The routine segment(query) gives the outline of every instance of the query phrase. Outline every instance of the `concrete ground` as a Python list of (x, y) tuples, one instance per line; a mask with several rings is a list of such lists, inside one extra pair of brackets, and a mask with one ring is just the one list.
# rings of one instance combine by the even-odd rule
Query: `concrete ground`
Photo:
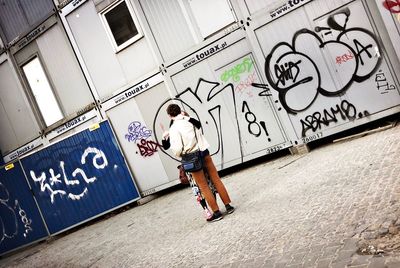
[(0, 260), (0, 266), (5, 267), (400, 267), (400, 236), (398, 232), (400, 225), (400, 125), (390, 129), (354, 139), (330, 144), (314, 149), (306, 155), (286, 156), (248, 168), (224, 177), (224, 182), (237, 209), (233, 214), (227, 215), (219, 222), (207, 223), (189, 188), (176, 189), (144, 205), (133, 208), (65, 235), (57, 237), (52, 242), (45, 242)]

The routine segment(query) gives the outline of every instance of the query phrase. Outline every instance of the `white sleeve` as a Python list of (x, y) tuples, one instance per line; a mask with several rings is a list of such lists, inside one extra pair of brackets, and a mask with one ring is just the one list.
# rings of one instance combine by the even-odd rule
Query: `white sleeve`
[(171, 131), (171, 128), (169, 133), (170, 137), (170, 141), (171, 147), (170, 147), (173, 152), (177, 157), (181, 157), (181, 156), (183, 149), (183, 145), (181, 135), (179, 132), (173, 129)]

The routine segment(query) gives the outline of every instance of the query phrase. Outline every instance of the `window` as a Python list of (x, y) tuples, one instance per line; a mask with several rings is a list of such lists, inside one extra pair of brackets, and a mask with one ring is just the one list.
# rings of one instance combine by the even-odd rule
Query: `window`
[(227, 26), (236, 21), (230, 6), (227, 0), (189, 0), (189, 4), (191, 8), (191, 10), (199, 28), (201, 34), (203, 38), (205, 38)]
[(142, 37), (142, 34), (139, 27), (136, 19), (130, 6), (124, 1), (118, 1), (114, 4), (106, 9), (102, 14), (103, 21), (108, 34), (116, 50), (118, 51), (126, 47)]
[(47, 127), (62, 119), (63, 115), (59, 105), (54, 94), (41, 64), (38, 57), (36, 57), (21, 67), (31, 89), (33, 95), (37, 105), (43, 118)]

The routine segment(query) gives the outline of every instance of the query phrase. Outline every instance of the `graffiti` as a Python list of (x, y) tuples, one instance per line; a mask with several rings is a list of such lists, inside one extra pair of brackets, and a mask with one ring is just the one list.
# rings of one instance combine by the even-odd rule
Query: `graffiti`
[(152, 156), (155, 152), (158, 152), (158, 148), (163, 146), (153, 141), (143, 139), (139, 142), (141, 143), (136, 145), (138, 146), (140, 153), (140, 155), (144, 157)]
[(392, 13), (400, 13), (400, 0), (384, 0), (383, 3), (382, 3), (385, 8)]
[(28, 218), (26, 213), (25, 210), (22, 209), (18, 201), (19, 200), (15, 200), (15, 209), (18, 209), (18, 215), (19, 215), (21, 220), (24, 225), (25, 230), (23, 236), (26, 237), (27, 237), (28, 233), (33, 231), (32, 227), (31, 229), (32, 220)]
[[(68, 198), (72, 200), (79, 200), (85, 196), (88, 192), (88, 189), (85, 185), (83, 190), (78, 194), (68, 193), (64, 190), (58, 189), (53, 189), (52, 187), (64, 182), (67, 188), (71, 188), (68, 186), (80, 185), (81, 183), (77, 178), (80, 176), (86, 184), (90, 184), (96, 181), (98, 179), (96, 177), (92, 177), (88, 178), (85, 171), (79, 167), (74, 170), (71, 175), (73, 179), (69, 179), (66, 173), (64, 161), (60, 161), (59, 166), (61, 173), (55, 174), (54, 169), (50, 168), (49, 171), (50, 177), (47, 184), (47, 177), (45, 171), (41, 172), (39, 178), (32, 169), (30, 172), (31, 178), (35, 183), (39, 183), (41, 192), (48, 192), (50, 196), (50, 200), (53, 205), (55, 195), (61, 195), (59, 196), (67, 195)], [(89, 155), (93, 155), (92, 162), (93, 167), (98, 170), (106, 168), (108, 165), (108, 161), (103, 151), (93, 147), (88, 147), (84, 152), (81, 157), (81, 164), (86, 166), (86, 159)], [(62, 180), (60, 179), (62, 176)]]
[[(274, 69), (275, 74), (278, 79), (277, 84), (278, 86), (280, 82), (283, 86), (285, 86), (286, 81), (292, 81), (292, 83), (296, 83), (297, 82), (297, 78), (300, 71), (299, 67), (297, 65), (301, 63), (301, 59), (296, 62), (292, 62), (290, 61), (285, 63), (281, 65), (275, 64)], [(306, 81), (299, 81), (299, 83), (308, 82)], [(305, 80), (306, 80), (310, 78), (306, 78)]]
[[(216, 96), (224, 92), (230, 93), (229, 96), (232, 96), (232, 101), (234, 112), (234, 124), (240, 139), (240, 132), (237, 119), (236, 102), (234, 91), (234, 86), (230, 83), (220, 87), (221, 83), (208, 81), (202, 78), (200, 78), (194, 90), (190, 87), (185, 90), (172, 99), (168, 99), (162, 103), (157, 111), (153, 124), (153, 128), (156, 141), (159, 144), (156, 125), (160, 125), (157, 121), (161, 110), (171, 102), (178, 102), (187, 107), (190, 115), (201, 122), (200, 118), (209, 118), (210, 120), (206, 119), (204, 125), (202, 122), (202, 130), (205, 127), (209, 128), (212, 136), (213, 133), (217, 137), (217, 143), (212, 147), (214, 151), (210, 151), (210, 155), (214, 155), (220, 153), (222, 160), (224, 157), (224, 147), (222, 139), (223, 133), (221, 114), (227, 107), (221, 105), (218, 101), (214, 101)], [(198, 104), (206, 106), (206, 108), (196, 111), (187, 103), (190, 103), (184, 99), (189, 99)], [(161, 147), (162, 151), (173, 159), (178, 160), (172, 156)], [(198, 113), (202, 113), (202, 117), (199, 117)]]
[(317, 26), (316, 28), (315, 26), (315, 30), (316, 32), (327, 31), (325, 32), (324, 32), (323, 36), (324, 34), (324, 36), (333, 35), (333, 31), (332, 33), (331, 28), (327, 27), (321, 27)]
[[(319, 94), (329, 97), (340, 96), (345, 93), (354, 82), (360, 83), (368, 79), (379, 67), (382, 61), (381, 50), (375, 37), (369, 30), (362, 28), (347, 28), (347, 23), (351, 14), (350, 9), (346, 8), (329, 16), (327, 23), (330, 28), (326, 27), (316, 27), (315, 32), (307, 29), (301, 29), (294, 34), (291, 44), (285, 42), (281, 42), (274, 46), (266, 58), (265, 67), (265, 73), (268, 82), (272, 88), (278, 92), (278, 96), (282, 105), (287, 112), (293, 114), (307, 110), (314, 102)], [(338, 63), (335, 71), (343, 83), (339, 86), (334, 83), (330, 85), (322, 82), (320, 70), (326, 66), (318, 66), (326, 63), (320, 60), (319, 53), (311, 53), (308, 51), (301, 51), (308, 46), (301, 42), (304, 40), (315, 42), (324, 58), (332, 61), (333, 65)], [(339, 32), (335, 40), (324, 41), (316, 32), (325, 31), (335, 30)], [(344, 23), (340, 23), (338, 17), (346, 16)], [(339, 58), (330, 56), (334, 50), (334, 55), (341, 55)]]
[[(390, 86), (389, 83), (388, 83), (385, 75), (380, 69), (378, 73), (376, 73), (375, 81), (377, 86), (378, 91), (380, 91), (382, 92), (379, 93), (384, 94), (388, 93), (388, 91), (397, 89), (396, 88), (395, 85), (391, 84)], [(380, 90), (384, 90), (382, 91)]]
[[(267, 135), (265, 136), (269, 136), (266, 126), (265, 122), (263, 121), (257, 122), (257, 119), (253, 112), (251, 112), (249, 107), (246, 101), (243, 101), (242, 109), (242, 113), (246, 114), (245, 115), (245, 118), (248, 123), (248, 132), (256, 137), (258, 137), (263, 133), (262, 130)], [(271, 141), (270, 137), (269, 139), (268, 137), (268, 141)]]
[[(256, 73), (254, 72), (248, 76), (245, 80), (240, 82), (235, 88), (236, 91), (242, 93), (244, 89), (251, 87), (253, 85), (256, 78)], [(249, 92), (247, 92), (247, 93), (249, 97), (253, 97), (253, 95), (251, 91)]]
[(258, 96), (262, 97), (263, 96), (272, 96), (270, 92), (270, 90), (268, 84), (262, 84), (256, 83), (252, 83), (251, 85), (256, 88), (259, 88), (264, 89), (263, 91), (258, 94)]
[[(345, 8), (341, 10), (328, 17), (327, 24), (329, 27), (340, 32), (342, 32), (346, 30), (347, 24), (349, 20), (351, 13), (350, 9), (349, 8)], [(338, 22), (336, 18), (341, 16), (345, 16), (345, 20), (342, 26), (340, 23), (341, 22)]]
[(382, 3), (385, 8), (395, 16), (396, 16), (398, 21), (400, 22), (400, 0), (386, 0)]
[(134, 121), (129, 125), (128, 130), (129, 133), (125, 135), (125, 138), (130, 142), (136, 142), (139, 149), (140, 155), (144, 157), (148, 157), (153, 155), (161, 145), (153, 141), (151, 141), (145, 140), (152, 136), (152, 131), (148, 129), (138, 121)]
[(9, 202), (9, 193), (6, 187), (0, 182), (0, 238), (0, 244), (6, 239), (10, 239), (14, 237), (18, 234), (18, 224), (16, 215), (14, 209), (8, 204)]
[(370, 114), (366, 111), (357, 113), (356, 107), (351, 103), (344, 99), (341, 103), (336, 105), (336, 106), (329, 109), (324, 109), (322, 113), (320, 112), (315, 112), (311, 115), (307, 115), (305, 118), (300, 120), (302, 127), (302, 136), (305, 137), (307, 132), (310, 130), (314, 132), (321, 129), (323, 125), (324, 126), (328, 126), (332, 123), (338, 123), (337, 115), (340, 115), (341, 120), (347, 120), (352, 121), (357, 118), (361, 118)]
[(354, 58), (354, 56), (351, 51), (347, 51), (349, 52), (344, 54), (340, 56), (337, 56), (336, 59), (336, 64), (337, 64), (341, 65), (339, 64), (345, 63), (350, 60), (353, 60)]
[(240, 81), (240, 74), (247, 72), (250, 72), (253, 66), (253, 63), (251, 59), (249, 58), (244, 58), (243, 61), (232, 68), (223, 72), (223, 73), (220, 78), (222, 81), (226, 82), (230, 79), (232, 79), (233, 82), (237, 82)]
[[(271, 141), (267, 127), (266, 122), (263, 118), (266, 114), (260, 114), (256, 116), (258, 110), (252, 107), (252, 103), (246, 100), (244, 104), (242, 100), (236, 105), (238, 96), (232, 83), (222, 84), (218, 82), (210, 81), (200, 78), (195, 87), (184, 90), (174, 98), (168, 99), (162, 103), (156, 113), (153, 125), (153, 132), (157, 143), (161, 143), (156, 139), (159, 139), (164, 131), (164, 125), (158, 120), (163, 120), (160, 114), (172, 102), (181, 104), (190, 116), (200, 121), (202, 126), (201, 131), (207, 132), (207, 136), (215, 137), (215, 139), (209, 139), (210, 145), (210, 154), (213, 156), (218, 155), (222, 166), (225, 158), (231, 157), (231, 153), (228, 157), (225, 153), (228, 150), (238, 155), (243, 159), (244, 151), (248, 149), (249, 145), (253, 145), (257, 144), (257, 150), (260, 150), (260, 141), (264, 146)], [(258, 84), (253, 82), (247, 86), (253, 86), (256, 90), (261, 89), (257, 94), (262, 97), (269, 96), (269, 89), (268, 85)], [(226, 149), (224, 135), (229, 135), (229, 141), (239, 145), (238, 147)], [(177, 160), (174, 156), (162, 148), (161, 151), (173, 159)], [(248, 76), (255, 81), (256, 73), (252, 74)], [(230, 129), (229, 134), (224, 132), (225, 129)], [(243, 129), (247, 129), (249, 133), (245, 133)], [(223, 118), (229, 118), (232, 120), (223, 120)], [(243, 64), (243, 59), (239, 61)]]
[(148, 129), (139, 122), (137, 121), (133, 121), (135, 122), (130, 123), (128, 127), (128, 134), (125, 135), (125, 138), (130, 142), (135, 142), (141, 139), (146, 139), (152, 135), (152, 131)]

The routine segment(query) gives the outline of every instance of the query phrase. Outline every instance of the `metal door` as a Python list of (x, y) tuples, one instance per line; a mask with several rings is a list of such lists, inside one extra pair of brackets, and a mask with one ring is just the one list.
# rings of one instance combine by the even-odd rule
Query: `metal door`
[(21, 159), (22, 165), (34, 192), (46, 223), (51, 234), (54, 234), (96, 217), (139, 198), (138, 192), (120, 150), (108, 121), (104, 121), (85, 130)]
[(31, 192), (20, 164), (17, 162), (9, 164), (0, 169), (0, 254), (2, 254), (30, 244), (45, 238), (49, 235), (36, 203)]
[[(179, 61), (168, 67), (168, 72), (171, 76), (172, 83), (178, 94), (175, 99), (163, 103), (159, 110), (165, 111), (166, 106), (173, 101), (180, 103), (190, 115), (200, 120), (206, 137), (211, 146), (210, 151), (217, 166), (221, 169), (241, 163), (246, 161), (287, 147), (291, 145), (287, 138), (279, 121), (279, 112), (275, 110), (270, 94), (270, 90), (266, 86), (253, 52), (242, 29), (238, 29), (224, 37), (211, 43)], [(156, 126), (169, 123), (156, 118)], [(161, 131), (157, 131), (158, 136)]]
[[(270, 87), (274, 99), (288, 114), (290, 122), (295, 131), (294, 141), (306, 142), (336, 133), (379, 118), (398, 112), (400, 108), (399, 84), (379, 33), (380, 29), (376, 28), (368, 6), (362, 1), (334, 1), (319, 0), (315, 1), (275, 1), (281, 3), (253, 9), (258, 11), (256, 18), (252, 20), (250, 32), (252, 44), (262, 49), (257, 57), (263, 58), (265, 65), (263, 71)], [(246, 1), (247, 6), (252, 1)]]

